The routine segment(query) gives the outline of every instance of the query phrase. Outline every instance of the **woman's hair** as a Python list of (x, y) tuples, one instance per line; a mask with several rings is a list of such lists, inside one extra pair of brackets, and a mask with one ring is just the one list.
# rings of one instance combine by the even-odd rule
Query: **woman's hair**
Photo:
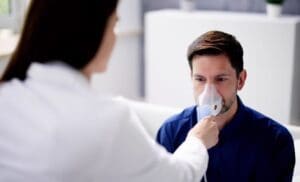
[(1, 79), (1, 83), (16, 78), (23, 80), (26, 78), (26, 73), (31, 63), (34, 62), (45, 63), (53, 61), (60, 61), (71, 66), (75, 69), (80, 70), (88, 64), (95, 55), (102, 41), (109, 17), (111, 16), (116, 9), (119, 0), (32, 0), (24, 24), (24, 25), (19, 42)]

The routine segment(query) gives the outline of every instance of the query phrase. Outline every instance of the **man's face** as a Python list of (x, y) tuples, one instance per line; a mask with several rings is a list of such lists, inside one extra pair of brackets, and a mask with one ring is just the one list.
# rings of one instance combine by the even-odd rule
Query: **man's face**
[(193, 69), (191, 74), (192, 78), (194, 95), (196, 102), (197, 103), (198, 96), (202, 93), (206, 84), (213, 84), (218, 92), (221, 96), (223, 100), (223, 106), (220, 114), (224, 113), (230, 109), (232, 105), (236, 103), (236, 95), (238, 90), (242, 89), (246, 78), (246, 71), (242, 71), (238, 77), (237, 77), (235, 69), (231, 65), (229, 60), (227, 56), (223, 54), (219, 55), (207, 55), (195, 56), (192, 61), (192, 67)]

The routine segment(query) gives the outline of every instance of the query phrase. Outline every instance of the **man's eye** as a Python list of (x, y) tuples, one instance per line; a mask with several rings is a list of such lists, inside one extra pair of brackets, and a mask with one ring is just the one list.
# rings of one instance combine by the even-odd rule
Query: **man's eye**
[(223, 77), (215, 79), (219, 82), (222, 82), (227, 80), (227, 78), (224, 78)]
[(206, 80), (203, 78), (196, 78), (196, 81), (203, 82)]

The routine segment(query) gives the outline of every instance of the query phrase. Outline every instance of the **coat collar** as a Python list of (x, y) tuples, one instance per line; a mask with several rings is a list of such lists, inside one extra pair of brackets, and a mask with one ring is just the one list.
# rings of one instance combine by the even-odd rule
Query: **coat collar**
[(32, 81), (39, 82), (49, 84), (54, 84), (58, 86), (66, 87), (67, 86), (74, 87), (82, 89), (86, 89), (90, 90), (91, 89), (89, 81), (80, 71), (74, 69), (68, 65), (65, 64), (61, 62), (56, 61), (56, 62), (47, 63), (45, 64), (37, 63), (33, 63), (31, 64), (27, 73), (27, 81), (29, 81), (34, 80)]

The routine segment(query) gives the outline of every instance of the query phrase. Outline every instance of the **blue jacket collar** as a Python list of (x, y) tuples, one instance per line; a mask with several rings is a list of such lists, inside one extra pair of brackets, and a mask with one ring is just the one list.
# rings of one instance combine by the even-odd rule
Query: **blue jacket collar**
[(238, 106), (237, 112), (235, 114), (232, 120), (228, 122), (220, 132), (219, 139), (220, 137), (220, 142), (221, 142), (227, 139), (232, 136), (241, 131), (240, 129), (247, 123), (246, 119), (248, 118), (246, 116), (245, 118), (246, 111), (246, 107), (243, 103), (239, 97), (240, 96), (237, 96)]

